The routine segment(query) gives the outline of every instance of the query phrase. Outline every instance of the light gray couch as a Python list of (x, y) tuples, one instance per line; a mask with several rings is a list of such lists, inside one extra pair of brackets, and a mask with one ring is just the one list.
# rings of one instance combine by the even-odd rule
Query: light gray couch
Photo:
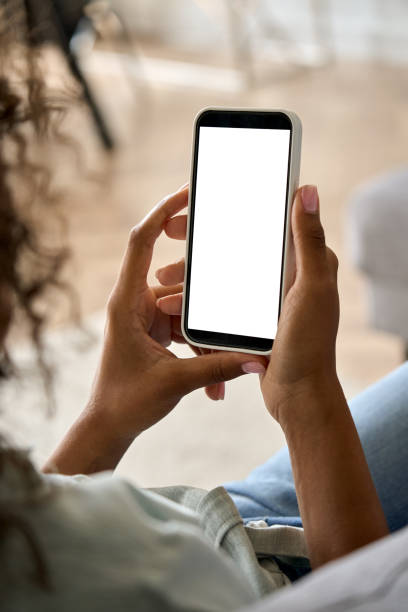
[(406, 358), (408, 355), (408, 165), (380, 176), (361, 186), (352, 196), (349, 212), (348, 234), (353, 262), (365, 275), (368, 282), (370, 323), (376, 328), (398, 335), (404, 342)]

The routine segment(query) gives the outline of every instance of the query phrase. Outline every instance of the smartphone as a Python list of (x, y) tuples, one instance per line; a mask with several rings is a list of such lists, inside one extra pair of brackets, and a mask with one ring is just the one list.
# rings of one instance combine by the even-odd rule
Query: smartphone
[(291, 244), (290, 217), (291, 204), (299, 180), (301, 140), (301, 122), (293, 112), (282, 110), (262, 110), (209, 108), (200, 112), (195, 121), (188, 212), (185, 277), (183, 295), (182, 332), (186, 340), (195, 346), (260, 354), (267, 354), (271, 352), (277, 329), (279, 315), (285, 291), (285, 268)]

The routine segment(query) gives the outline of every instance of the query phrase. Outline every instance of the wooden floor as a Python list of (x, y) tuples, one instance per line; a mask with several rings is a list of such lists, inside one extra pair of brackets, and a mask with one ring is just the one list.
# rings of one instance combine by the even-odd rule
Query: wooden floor
[[(353, 389), (358, 390), (396, 366), (401, 359), (402, 349), (396, 338), (370, 330), (367, 323), (364, 284), (349, 261), (345, 233), (348, 197), (356, 186), (384, 171), (406, 162), (408, 137), (408, 77), (405, 68), (365, 64), (344, 63), (302, 73), (290, 78), (270, 78), (267, 85), (251, 91), (230, 92), (188, 87), (173, 87), (152, 83), (132, 89), (120, 71), (102, 77), (100, 71), (90, 76), (117, 139), (117, 150), (111, 155), (102, 154), (89, 120), (84, 113), (77, 113), (68, 118), (69, 129), (83, 146), (85, 159), (90, 169), (97, 169), (101, 183), (75, 176), (67, 208), (70, 221), (74, 260), (72, 266), (74, 281), (80, 295), (84, 313), (89, 313), (102, 308), (114, 281), (129, 229), (164, 195), (188, 180), (189, 173), (192, 121), (199, 108), (209, 105), (279, 107), (293, 109), (301, 117), (304, 129), (301, 182), (317, 183), (320, 192), (322, 215), (328, 242), (340, 258), (339, 283), (342, 309), (338, 345), (338, 362), (341, 376), (347, 378)], [(184, 254), (182, 245), (164, 238), (159, 241), (153, 266), (161, 265)]]

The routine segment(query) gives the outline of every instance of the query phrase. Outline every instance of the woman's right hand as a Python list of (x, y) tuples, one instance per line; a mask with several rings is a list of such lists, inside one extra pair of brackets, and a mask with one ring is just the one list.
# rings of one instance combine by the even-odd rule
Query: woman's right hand
[(339, 300), (337, 286), (337, 258), (326, 245), (319, 214), (319, 201), (316, 187), (304, 186), (296, 195), (292, 213), (292, 228), (295, 258), (293, 281), (284, 301), (276, 337), (267, 371), (261, 378), (261, 386), (267, 409), (283, 428), (288, 446), (297, 498), (311, 565), (316, 568), (352, 552), (388, 534), (388, 527), (347, 402), (337, 377), (335, 361), (335, 347), (339, 318)]
[[(356, 429), (336, 373), (335, 358), (335, 344), (339, 319), (339, 301), (337, 287), (337, 258), (325, 243), (324, 232), (320, 222), (317, 189), (306, 185), (297, 192), (292, 211), (292, 229), (295, 261), (287, 273), (292, 282), (285, 298), (279, 322), (277, 334), (266, 372), (260, 374), (262, 393), (269, 412), (282, 425), (288, 445), (297, 498), (311, 564), (315, 568), (351, 552), (388, 534), (387, 523), (373, 483)], [(180, 282), (183, 262), (161, 269), (158, 280), (165, 279), (168, 284)], [(169, 219), (166, 228), (168, 235), (181, 238), (185, 236), (186, 216)], [(173, 314), (181, 312), (181, 294), (162, 297), (162, 307)]]
[(324, 231), (320, 221), (319, 208), (319, 197), (315, 186), (307, 185), (298, 190), (295, 198), (291, 216), (294, 253), (292, 269), (288, 271), (288, 277), (293, 280), (285, 298), (279, 321), (277, 334), (266, 373), (261, 378), (261, 387), (266, 406), (273, 417), (283, 426), (286, 415), (285, 408), (294, 397), (312, 392), (321, 393), (326, 386), (338, 384), (335, 361), (335, 347), (339, 318), (339, 300), (337, 286), (337, 273), (338, 263), (336, 255), (326, 246)]

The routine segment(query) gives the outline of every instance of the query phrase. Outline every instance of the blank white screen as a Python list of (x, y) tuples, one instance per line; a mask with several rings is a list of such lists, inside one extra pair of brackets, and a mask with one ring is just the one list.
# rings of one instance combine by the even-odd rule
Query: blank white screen
[(290, 130), (207, 127), (201, 127), (199, 135), (194, 228), (192, 251), (188, 319), (187, 328), (265, 338), (275, 338), (278, 320), (288, 163)]

